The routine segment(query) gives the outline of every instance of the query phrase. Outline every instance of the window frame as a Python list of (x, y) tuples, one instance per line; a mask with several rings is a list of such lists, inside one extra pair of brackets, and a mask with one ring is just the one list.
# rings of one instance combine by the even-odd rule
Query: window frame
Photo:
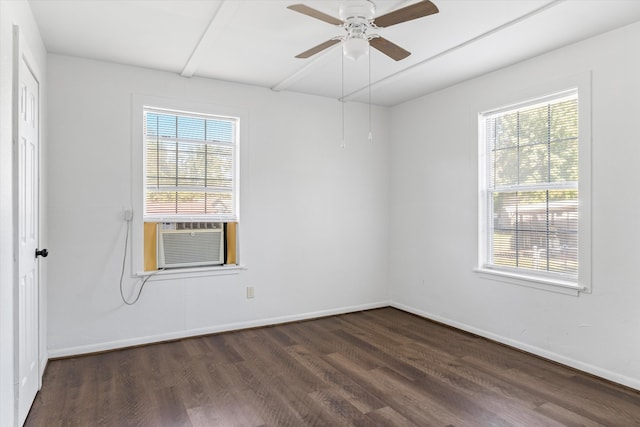
[[(244, 108), (215, 105), (202, 102), (136, 94), (132, 94), (131, 179), (131, 204), (134, 214), (131, 223), (131, 276), (138, 277), (153, 275), (155, 280), (235, 274), (246, 269), (246, 256), (242, 250), (240, 226), (237, 231), (237, 265), (208, 266), (149, 271), (144, 271), (144, 247), (143, 240), (145, 189), (145, 149), (143, 125), (145, 108), (188, 114), (192, 113), (236, 119), (236, 142), (234, 148), (234, 207), (236, 214), (236, 222), (240, 225), (245, 200), (244, 191), (248, 188), (247, 175), (242, 166), (246, 161), (248, 150), (247, 126), (248, 114)], [(166, 222), (184, 222), (183, 219), (168, 220)], [(203, 218), (199, 216), (193, 221), (202, 222)], [(213, 223), (221, 220), (211, 219)]]
[[(481, 278), (556, 292), (571, 295), (577, 295), (581, 292), (592, 293), (591, 274), (591, 72), (584, 72), (577, 75), (538, 84), (523, 90), (513, 90), (514, 94), (493, 107), (484, 109), (477, 115), (478, 133), (478, 263), (474, 270)], [(576, 281), (556, 275), (524, 269), (498, 267), (488, 264), (489, 256), (489, 219), (490, 209), (488, 197), (487, 163), (488, 159), (484, 117), (503, 111), (520, 108), (570, 92), (576, 90), (578, 97), (578, 165), (579, 169), (578, 190), (578, 272)]]

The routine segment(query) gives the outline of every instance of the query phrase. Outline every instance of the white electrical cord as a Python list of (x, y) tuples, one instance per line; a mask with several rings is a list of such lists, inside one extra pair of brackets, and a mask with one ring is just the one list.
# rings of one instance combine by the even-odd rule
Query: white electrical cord
[(125, 240), (123, 259), (121, 272), (119, 286), (121, 298), (123, 302), (127, 305), (134, 305), (139, 299), (145, 285), (150, 278), (158, 272), (165, 269), (160, 269), (146, 276), (143, 280), (139, 290), (134, 300), (133, 301), (129, 301), (125, 298), (123, 290), (123, 281), (126, 263), (127, 252), (128, 246), (128, 242), (130, 231), (131, 223), (131, 219), (126, 219), (127, 225)]

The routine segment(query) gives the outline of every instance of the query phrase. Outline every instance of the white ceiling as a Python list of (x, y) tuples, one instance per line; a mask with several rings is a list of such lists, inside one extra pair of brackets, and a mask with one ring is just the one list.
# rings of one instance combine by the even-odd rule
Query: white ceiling
[[(339, 44), (309, 59), (295, 59), (295, 55), (344, 32), (340, 28), (287, 9), (288, 4), (302, 3), (333, 16), (338, 16), (338, 0), (29, 0), (47, 50), (56, 53), (168, 71), (188, 77), (197, 76), (323, 96), (365, 102), (369, 100), (368, 80), (371, 73), (371, 102), (381, 105), (394, 105), (579, 40), (640, 20), (640, 0), (433, 0), (440, 13), (375, 31), (413, 54), (398, 63), (373, 49), (369, 57), (354, 61), (343, 59)], [(373, 0), (379, 15), (416, 2), (412, 0)]]

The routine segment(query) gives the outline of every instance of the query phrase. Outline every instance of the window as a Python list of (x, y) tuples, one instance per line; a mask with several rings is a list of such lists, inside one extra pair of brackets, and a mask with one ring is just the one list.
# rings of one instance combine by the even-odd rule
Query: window
[[(239, 263), (238, 226), (239, 216), (239, 168), (241, 120), (246, 114), (240, 110), (221, 108), (206, 104), (186, 103), (170, 99), (134, 95), (133, 100), (134, 109), (133, 130), (133, 209), (143, 215), (133, 215), (132, 242), (141, 242), (132, 253), (132, 269), (134, 275), (148, 276), (149, 274), (195, 276), (226, 274), (233, 274), (242, 268)], [(230, 111), (229, 115), (220, 114), (219, 111)]]
[(237, 221), (237, 191), (236, 174), (237, 118), (231, 118), (164, 110), (144, 107), (144, 118), (145, 169), (144, 180), (144, 221), (168, 222), (185, 221), (209, 221), (232, 222)]
[(579, 96), (575, 89), (480, 114), (480, 192), (481, 196), (480, 222), (480, 269), (506, 276), (582, 290), (587, 288), (579, 283), (581, 268), (582, 227), (581, 220), (582, 198), (581, 158), (582, 152)]

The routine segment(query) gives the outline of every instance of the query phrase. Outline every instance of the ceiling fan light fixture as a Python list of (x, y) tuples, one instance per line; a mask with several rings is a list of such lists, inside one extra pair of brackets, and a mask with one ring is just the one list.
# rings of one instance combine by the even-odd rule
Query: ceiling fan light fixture
[(344, 41), (343, 46), (343, 52), (344, 56), (348, 58), (353, 60), (357, 60), (361, 57), (369, 53), (369, 42), (367, 36), (356, 36), (354, 37), (349, 37)]

